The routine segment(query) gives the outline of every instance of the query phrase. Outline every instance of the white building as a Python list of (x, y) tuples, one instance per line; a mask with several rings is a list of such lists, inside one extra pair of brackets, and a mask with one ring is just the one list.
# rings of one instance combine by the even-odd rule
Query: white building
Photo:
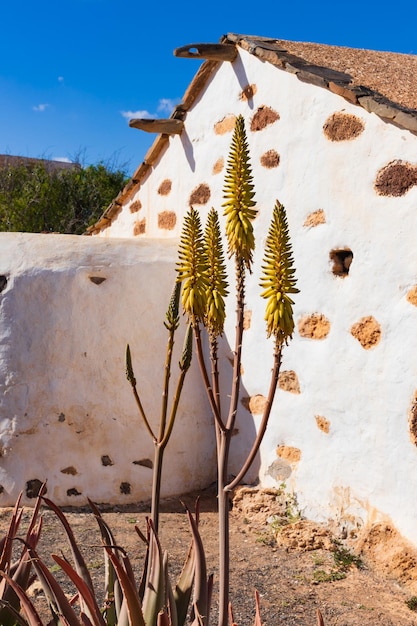
[[(87, 495), (97, 502), (131, 502), (148, 497), (152, 446), (138, 417), (130, 388), (124, 379), (124, 344), (131, 343), (139, 382), (144, 376), (144, 393), (155, 416), (159, 415), (160, 397), (154, 387), (161, 384), (166, 337), (162, 323), (175, 272), (176, 249), (184, 215), (191, 205), (199, 210), (203, 221), (212, 205), (221, 211), (225, 167), (236, 115), (242, 114), (246, 122), (258, 212), (254, 225), (257, 242), (253, 274), (248, 281), (247, 312), (243, 351), (243, 388), (231, 469), (235, 472), (259, 422), (259, 408), (268, 389), (272, 347), (266, 336), (259, 282), (263, 246), (276, 198), (286, 206), (300, 292), (295, 299), (296, 334), (284, 353), (279, 386), (261, 453), (249, 477), (269, 486), (285, 483), (306, 515), (317, 520), (333, 519), (347, 527), (365, 526), (379, 520), (389, 521), (407, 538), (417, 545), (417, 258), (415, 235), (417, 231), (417, 56), (282, 41), (229, 34), (216, 45), (193, 44), (177, 50), (177, 55), (206, 59), (169, 120), (132, 120), (131, 126), (160, 133), (130, 182), (85, 238), (33, 235), (1, 235), (0, 272), (8, 281), (0, 297), (1, 361), (7, 374), (2, 404), (3, 446), (0, 505), (12, 503), (21, 488), (27, 495), (29, 481), (48, 479), (49, 494), (60, 504), (81, 504)], [(211, 417), (195, 363), (188, 380), (165, 470), (165, 493), (173, 494), (210, 483), (215, 474)], [(225, 376), (235, 329), (230, 321), (224, 338)], [(92, 278), (107, 278), (100, 284)]]

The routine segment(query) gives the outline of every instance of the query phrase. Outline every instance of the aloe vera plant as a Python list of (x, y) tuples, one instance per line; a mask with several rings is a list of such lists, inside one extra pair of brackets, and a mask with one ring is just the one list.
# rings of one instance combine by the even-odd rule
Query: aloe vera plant
[[(30, 554), (30, 549), (35, 549), (39, 540), (42, 525), (39, 513), (41, 502), (40, 496), (37, 498), (31, 517), (25, 539), (21, 540), (22, 548), (20, 555), (14, 561), (13, 550), (19, 538), (18, 533), (22, 518), (23, 511), (20, 507), (22, 492), (18, 498), (13, 510), (7, 534), (0, 540), (0, 573), (2, 577), (0, 581), (0, 625), (5, 626), (14, 626), (22, 604), (21, 596), (16, 591), (16, 586), (26, 591), (34, 579)], [(40, 491), (40, 495), (46, 490), (44, 484)]]
[[(245, 303), (246, 273), (252, 271), (255, 244), (253, 221), (256, 217), (254, 190), (244, 118), (237, 116), (227, 166), (224, 190), (224, 213), (228, 255), (235, 260), (236, 323), (233, 364), (232, 387), (227, 393), (230, 399), (227, 415), (222, 415), (221, 395), (217, 343), (223, 332), (226, 314), (225, 302), (228, 292), (228, 287), (218, 215), (214, 208), (210, 211), (204, 233), (198, 212), (191, 208), (185, 218), (179, 249), (179, 260), (177, 264), (178, 281), (183, 283), (182, 304), (194, 331), (198, 361), (212, 411), (216, 436), (218, 473), (219, 543), (220, 576), (219, 587), (219, 626), (227, 626), (229, 616), (229, 501), (231, 492), (246, 475), (258, 451), (267, 426), (277, 385), (281, 362), (283, 345), (292, 337), (294, 327), (291, 295), (297, 292), (285, 209), (278, 201), (275, 206), (267, 239), (261, 284), (264, 289), (262, 296), (268, 299), (265, 316), (267, 324), (267, 335), (274, 338), (272, 375), (260, 427), (246, 460), (233, 481), (229, 480), (229, 456), (232, 437), (237, 417), (240, 386)], [(203, 349), (202, 331), (208, 332), (210, 369)]]

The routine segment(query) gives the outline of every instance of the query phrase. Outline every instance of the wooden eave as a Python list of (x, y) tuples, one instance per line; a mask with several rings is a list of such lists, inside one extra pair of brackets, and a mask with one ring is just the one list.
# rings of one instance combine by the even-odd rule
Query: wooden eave
[[(299, 80), (324, 88), (336, 94), (395, 125), (417, 134), (417, 56), (396, 53), (365, 50), (311, 43), (293, 42), (255, 36), (230, 33), (221, 37), (219, 44), (191, 44), (176, 49), (175, 53), (177, 57), (204, 59), (183, 97), (183, 102), (175, 108), (169, 119), (185, 121), (187, 112), (197, 99), (210, 77), (223, 61), (233, 62), (238, 46), (263, 61), (268, 62), (280, 69), (295, 74)], [(87, 235), (94, 234), (109, 226), (122, 207), (136, 192), (144, 178), (169, 144), (169, 133), (161, 131), (129, 182), (107, 209), (98, 222), (86, 231)], [(168, 124), (167, 128), (179, 127), (178, 122)]]

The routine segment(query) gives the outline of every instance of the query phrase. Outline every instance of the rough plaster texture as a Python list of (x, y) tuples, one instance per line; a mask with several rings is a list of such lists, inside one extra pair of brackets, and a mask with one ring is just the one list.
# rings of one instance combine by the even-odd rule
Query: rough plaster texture
[[(247, 301), (251, 314), (250, 327), (245, 330), (241, 424), (252, 409), (256, 426), (259, 422), (259, 400), (267, 394), (272, 348), (264, 333), (263, 304), (259, 297), (259, 272), (265, 237), (276, 197), (286, 206), (300, 291), (295, 300), (296, 335), (284, 352), (282, 369), (293, 372), (299, 384), (300, 394), (279, 387), (261, 454), (260, 481), (268, 487), (284, 481), (295, 492), (302, 511), (317, 520), (333, 519), (348, 527), (370, 524), (378, 520), (392, 520), (400, 532), (417, 544), (417, 450), (409, 422), (417, 386), (417, 311), (415, 293), (417, 278), (415, 235), (417, 231), (417, 192), (414, 175), (417, 156), (417, 137), (330, 92), (311, 85), (240, 50), (235, 63), (221, 63), (186, 116), (184, 133), (173, 137), (152, 170), (109, 228), (100, 233), (105, 237), (132, 236), (136, 215), (147, 220), (142, 237), (178, 237), (191, 194), (202, 185), (210, 190), (208, 203), (196, 205), (203, 221), (212, 205), (221, 210), (224, 170), (219, 166), (228, 153), (235, 114), (245, 116), (259, 213), (254, 225), (257, 242), (253, 275), (248, 280)], [(363, 346), (356, 332), (358, 322), (374, 319), (379, 341)], [(158, 229), (157, 215), (162, 211), (176, 211), (178, 219), (173, 230)], [(297, 464), (277, 456), (277, 450), (300, 450)], [(165, 180), (173, 181), (170, 194), (162, 198), (157, 195), (158, 186)], [(140, 200), (143, 206), (133, 217), (128, 204)], [(234, 325), (231, 320), (226, 330), (226, 341), (232, 342)], [(265, 161), (266, 154), (280, 155), (271, 168)], [(265, 111), (272, 111), (265, 126)], [(337, 260), (345, 267), (334, 270)]]
[[(2, 233), (0, 237), (0, 274), (7, 277), (7, 286), (0, 294), (0, 425), (0, 506), (13, 504), (19, 492), (23, 490), (25, 503), (30, 503), (40, 482), (47, 480), (48, 495), (62, 505), (85, 504), (87, 496), (98, 502), (120, 504), (149, 498), (154, 447), (139, 417), (130, 386), (125, 377), (125, 347), (130, 343), (139, 392), (150, 421), (156, 431), (160, 408), (167, 335), (163, 324), (175, 277), (176, 244), (132, 240), (102, 240), (83, 237)], [(198, 372), (192, 367), (185, 384), (184, 400), (181, 404), (172, 440), (166, 454), (163, 488), (165, 495), (184, 493), (184, 489), (204, 486), (214, 478), (213, 441), (209, 412), (205, 406)], [(177, 379), (177, 364), (183, 341), (183, 326), (176, 341), (172, 381)], [(200, 403), (196, 411), (196, 395)]]

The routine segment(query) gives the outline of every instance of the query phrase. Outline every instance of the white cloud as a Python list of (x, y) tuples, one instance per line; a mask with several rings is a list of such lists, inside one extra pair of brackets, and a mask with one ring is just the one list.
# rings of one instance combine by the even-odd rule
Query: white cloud
[(43, 112), (47, 109), (46, 108), (50, 106), (48, 103), (42, 103), (40, 104), (32, 107), (32, 109), (36, 112)]
[(179, 101), (178, 100), (168, 99), (160, 99), (159, 102), (157, 111), (162, 111), (170, 114), (176, 105)]
[(126, 119), (129, 120), (133, 118), (143, 118), (150, 119), (154, 117), (153, 115), (146, 110), (141, 110), (133, 111), (129, 110), (127, 111), (121, 111), (121, 115)]
[(165, 99), (160, 99), (157, 108), (157, 113), (152, 113), (146, 110), (141, 110), (133, 111), (129, 110), (120, 112), (122, 116), (128, 120), (133, 118), (148, 119), (156, 119), (159, 117), (158, 113), (171, 114), (174, 108), (180, 101), (179, 99), (171, 99), (163, 98)]

